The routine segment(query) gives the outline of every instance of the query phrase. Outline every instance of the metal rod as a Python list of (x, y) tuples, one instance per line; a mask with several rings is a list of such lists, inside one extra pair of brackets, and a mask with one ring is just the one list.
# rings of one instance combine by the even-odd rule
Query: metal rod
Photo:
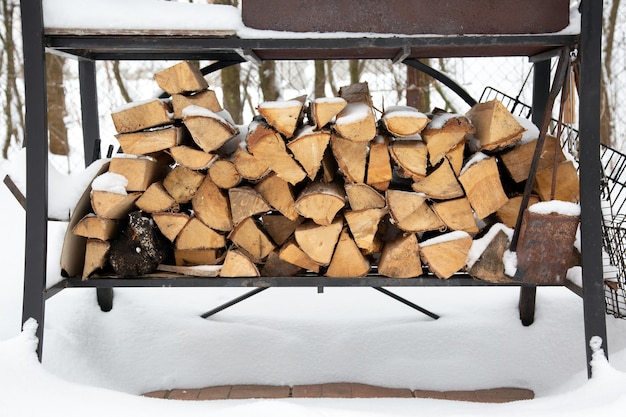
[(436, 320), (441, 317), (440, 316), (415, 304), (408, 300), (381, 287), (371, 287), (374, 289), (402, 303)]
[(259, 287), (236, 298), (213, 309), (209, 311), (202, 314), (201, 317), (203, 318), (207, 318), (223, 310), (232, 306), (253, 296), (269, 288), (270, 287)]
[(443, 73), (433, 68), (414, 58), (408, 58), (403, 61), (403, 63), (424, 73), (441, 82), (462, 98), (469, 106), (474, 106), (477, 102), (471, 95), (453, 80)]

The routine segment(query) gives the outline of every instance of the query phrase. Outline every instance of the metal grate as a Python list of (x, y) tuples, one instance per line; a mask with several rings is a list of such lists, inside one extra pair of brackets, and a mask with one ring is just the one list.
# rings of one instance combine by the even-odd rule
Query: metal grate
[[(606, 313), (618, 318), (626, 318), (626, 168), (626, 155), (601, 143), (600, 156), (603, 170), (602, 177), (601, 203), (603, 216), (603, 273), (605, 285), (605, 299)], [(514, 115), (529, 119), (532, 114), (532, 108), (518, 99), (490, 87), (486, 87), (481, 95), (480, 102), (498, 99)], [(578, 152), (578, 130), (569, 126), (561, 131), (560, 140), (563, 148), (577, 160)], [(556, 136), (558, 121), (553, 118), (548, 130), (549, 134)]]

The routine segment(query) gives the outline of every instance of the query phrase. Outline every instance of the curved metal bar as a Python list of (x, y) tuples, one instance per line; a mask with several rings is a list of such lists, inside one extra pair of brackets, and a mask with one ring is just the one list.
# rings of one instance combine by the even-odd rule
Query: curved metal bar
[(469, 93), (453, 80), (443, 73), (433, 68), (414, 58), (407, 58), (402, 61), (403, 63), (424, 73), (441, 82), (453, 91), (467, 103), (471, 107), (478, 103)]

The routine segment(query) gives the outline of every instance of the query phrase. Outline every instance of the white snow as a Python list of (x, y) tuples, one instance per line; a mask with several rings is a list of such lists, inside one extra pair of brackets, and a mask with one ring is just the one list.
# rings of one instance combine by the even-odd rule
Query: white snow
[(476, 152), (467, 160), (461, 170), (460, 175), (461, 175), (467, 171), (470, 167), (486, 159), (487, 159), (491, 158), (489, 156), (481, 152)]
[(541, 214), (545, 214), (556, 213), (561, 214), (567, 216), (580, 216), (580, 205), (576, 203), (554, 200), (536, 203), (530, 206), (528, 210), (534, 213)]
[(442, 129), (445, 123), (454, 118), (464, 117), (463, 115), (454, 113), (438, 113), (433, 115), (431, 120), (425, 129)]
[(397, 105), (399, 106), (390, 106), (386, 108), (382, 116), (383, 119), (391, 116), (394, 117), (403, 117), (410, 118), (427, 119), (428, 117), (427, 115), (419, 111), (413, 107), (407, 106), (403, 106)]
[(100, 191), (104, 191), (113, 193), (126, 195), (127, 193), (126, 188), (128, 184), (128, 179), (124, 176), (120, 174), (111, 172), (106, 172), (94, 178), (94, 179), (91, 185), (92, 190)]
[(371, 117), (372, 113), (372, 109), (366, 103), (348, 103), (344, 109), (337, 116), (336, 120), (336, 124), (340, 125), (345, 124), (356, 123), (362, 120), (366, 120), (367, 118)]
[(428, 246), (447, 242), (460, 239), (467, 237), (471, 237), (467, 232), (458, 230), (459, 231), (454, 231), (442, 234), (442, 235), (435, 237), (429, 239), (419, 243), (419, 247), (424, 247)]
[(518, 116), (514, 116), (518, 122), (525, 130), (519, 143), (523, 144), (535, 140), (539, 137), (540, 131), (538, 127), (529, 119), (524, 117)]
[(190, 105), (182, 108), (182, 114), (183, 118), (194, 117), (203, 117), (212, 118), (217, 120), (225, 124), (229, 124), (229, 122), (223, 117), (207, 108), (195, 105)]
[(486, 249), (489, 244), (495, 237), (498, 232), (503, 231), (510, 240), (513, 234), (513, 229), (510, 228), (501, 223), (497, 223), (490, 227), (490, 228), (486, 234), (480, 238), (474, 239), (472, 245), (468, 254), (466, 264), (467, 268), (471, 268), (481, 255)]
[(263, 102), (257, 106), (260, 108), (278, 108), (280, 109), (294, 107), (302, 107), (303, 103), (297, 100), (285, 100), (283, 101), (269, 101)]

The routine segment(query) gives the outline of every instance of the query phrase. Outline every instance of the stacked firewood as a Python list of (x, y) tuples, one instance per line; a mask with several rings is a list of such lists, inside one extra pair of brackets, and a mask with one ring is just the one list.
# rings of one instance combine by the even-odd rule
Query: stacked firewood
[[(235, 126), (197, 68), (186, 61), (155, 74), (156, 83), (172, 97), (138, 102), (112, 112), (122, 153), (112, 158), (106, 172), (95, 179), (90, 193), (92, 212), (79, 221), (72, 233), (87, 238), (83, 279), (95, 273), (140, 276), (160, 270), (200, 276), (293, 276), (305, 271), (332, 277), (362, 277), (373, 271), (392, 278), (421, 276), (424, 265), (439, 278), (447, 278), (464, 269), (472, 243), (496, 223), (514, 227), (536, 140), (527, 140), (521, 123), (497, 100), (478, 104), (464, 115), (435, 111), (428, 115), (405, 105), (376, 110), (365, 82), (341, 88), (339, 97), (266, 102), (257, 107), (259, 115), (247, 126)], [(578, 179), (574, 165), (564, 157), (555, 138), (548, 138), (541, 158), (531, 203), (551, 199), (578, 201)], [(480, 279), (506, 280), (501, 258), (484, 271), (474, 265), (470, 273)], [(552, 191), (554, 165), (557, 169), (555, 196)]]

